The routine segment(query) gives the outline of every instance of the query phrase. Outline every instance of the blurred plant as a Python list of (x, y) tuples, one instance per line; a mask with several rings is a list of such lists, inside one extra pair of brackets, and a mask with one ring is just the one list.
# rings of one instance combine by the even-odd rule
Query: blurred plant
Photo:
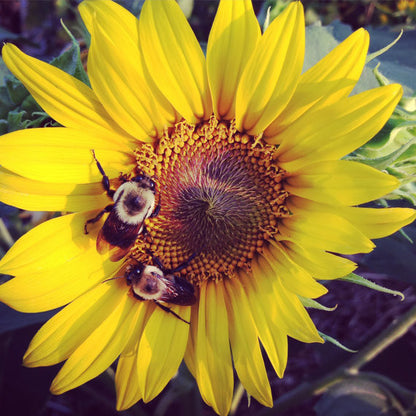
[[(47, 115), (36, 102), (21, 82), (12, 76), (1, 61), (0, 74), (3, 74), (3, 80), (0, 80), (0, 134), (3, 134), (21, 129), (46, 126), (57, 126), (58, 124)], [(51, 64), (69, 73), (82, 81), (88, 85), (89, 81), (82, 63), (79, 43), (62, 23), (71, 41), (70, 46), (65, 49), (58, 57), (50, 61)]]
[(353, 356), (343, 364), (329, 372), (323, 376), (312, 381), (303, 383), (296, 388), (276, 400), (272, 409), (264, 409), (257, 414), (261, 416), (275, 415), (276, 408), (281, 412), (292, 409), (300, 403), (314, 396), (323, 395), (315, 407), (316, 415), (321, 416), (343, 416), (363, 414), (367, 416), (386, 415), (413, 415), (416, 409), (416, 393), (407, 389), (387, 378), (375, 373), (361, 371), (361, 369), (385, 349), (402, 336), (416, 323), (416, 308), (415, 306), (369, 343), (357, 354)]
[[(370, 25), (376, 26), (380, 25), (405, 26), (409, 28), (414, 27), (416, 20), (416, 8), (414, 0), (361, 0), (353, 1), (345, 0), (341, 1), (333, 0), (322, 1), (312, 0), (303, 0), (308, 15), (313, 16), (317, 19), (322, 18), (324, 24), (328, 24), (337, 18), (344, 23), (351, 25), (355, 29), (359, 27)], [(285, 0), (279, 0), (280, 3)]]
[[(385, 170), (396, 177), (401, 180), (402, 186), (385, 197), (382, 202), (384, 205), (388, 205), (386, 200), (395, 200), (404, 199), (416, 206), (416, 96), (402, 98), (390, 119), (379, 133), (371, 140), (348, 157), (349, 160), (356, 160), (374, 167), (380, 170)], [(380, 85), (386, 85), (390, 83), (389, 80), (380, 73), (377, 66), (373, 71)]]
[[(372, 406), (378, 410), (387, 404), (401, 414), (407, 409), (414, 409), (415, 393), (379, 375), (360, 372), (362, 366), (406, 332), (416, 321), (416, 311), (414, 308), (398, 319), (396, 323), (382, 333), (345, 364), (329, 372), (324, 376), (298, 388), (277, 400), (276, 405), (282, 411), (293, 407), (313, 396), (324, 393), (323, 397), (315, 409), (318, 414), (338, 415), (328, 410), (339, 404), (337, 400), (341, 397), (349, 401), (363, 395), (383, 398)], [(402, 181), (402, 186), (379, 202), (384, 205), (400, 201), (416, 205), (416, 96), (403, 97), (388, 123), (372, 140), (349, 156), (348, 160), (357, 160), (381, 170), (385, 170)], [(331, 19), (344, 11), (346, 21), (353, 17), (350, 22), (353, 26), (360, 25), (362, 17), (356, 17), (358, 11), (364, 8), (367, 12), (363, 14), (368, 20), (364, 23), (414, 24), (416, 13), (415, 0), (386, 1), (328, 2), (324, 5), (315, 1), (304, 0), (304, 4), (320, 14), (324, 8)], [(20, 129), (57, 124), (43, 112), (20, 82), (11, 75), (4, 75), (4, 83), (0, 83), (0, 134)], [(195, 405), (196, 390), (185, 370), (181, 368), (179, 375), (168, 388), (165, 395), (154, 405), (159, 415), (165, 414), (170, 405), (184, 395), (188, 395), (184, 402), (201, 412), (201, 408)], [(67, 30), (71, 38), (70, 46), (57, 58), (50, 62), (86, 83), (88, 79), (83, 68), (79, 43)], [(1, 207), (0, 212), (6, 219), (0, 221), (0, 235), (1, 245), (3, 252), (22, 231), (16, 232), (22, 226), (17, 224), (16, 211), (6, 212), (7, 208)], [(271, 20), (287, 6), (289, 0), (279, 0), (272, 2)], [(65, 1), (57, 1), (56, 7), (59, 14), (66, 14), (72, 10), (73, 5)], [(381, 85), (388, 85), (389, 81), (376, 67), (374, 74)], [(28, 320), (25, 324), (44, 321), (46, 317), (37, 315), (34, 321)], [(233, 409), (237, 409), (242, 395), (236, 396)], [(147, 414), (139, 407), (129, 414)], [(140, 8), (140, 1), (133, 1), (130, 7)], [(273, 414), (274, 410), (263, 410), (261, 415)], [(7, 218), (14, 217), (15, 223), (11, 225), (7, 223)], [(69, 413), (69, 409), (63, 405), (64, 409), (60, 414)], [(95, 390), (84, 386), (85, 391), (89, 393)], [(104, 397), (97, 397), (107, 406)], [(0, 67), (1, 75), (5, 74), (4, 68)], [(320, 304), (306, 306), (320, 308)], [(106, 378), (111, 377), (111, 372), (102, 377)], [(327, 337), (327, 341), (338, 342)]]

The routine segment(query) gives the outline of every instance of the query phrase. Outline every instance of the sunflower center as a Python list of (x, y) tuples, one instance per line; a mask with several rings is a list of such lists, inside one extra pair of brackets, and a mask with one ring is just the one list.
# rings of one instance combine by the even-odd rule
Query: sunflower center
[(249, 270), (251, 262), (256, 252), (261, 252), (263, 245), (278, 232), (278, 219), (289, 214), (285, 205), (287, 194), (282, 185), (284, 171), (278, 167), (273, 159), (274, 147), (261, 143), (254, 137), (237, 132), (233, 122), (219, 122), (213, 117), (208, 121), (195, 126), (183, 122), (179, 123), (160, 140), (155, 147), (143, 145), (136, 152), (138, 168), (155, 178), (158, 184), (158, 193), (161, 209), (157, 217), (149, 219), (146, 226), (149, 232), (147, 238), (138, 240), (136, 247), (137, 256), (149, 250), (159, 257), (166, 268), (173, 268), (185, 262), (192, 256), (192, 260), (183, 272), (190, 281), (197, 283), (205, 279), (219, 279), (233, 276), (239, 268)]

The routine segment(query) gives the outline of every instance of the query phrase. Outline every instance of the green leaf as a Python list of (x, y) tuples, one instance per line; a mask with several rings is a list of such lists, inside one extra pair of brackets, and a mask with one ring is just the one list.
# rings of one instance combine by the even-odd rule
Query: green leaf
[[(373, 167), (380, 170), (384, 170), (393, 165), (404, 156), (414, 158), (416, 163), (416, 154), (414, 154), (414, 148), (412, 149), (412, 153), (407, 152), (412, 146), (416, 144), (416, 136), (406, 143), (399, 148), (390, 153), (385, 156), (374, 158), (364, 158), (360, 156), (349, 156), (344, 159), (349, 160), (354, 160)], [(399, 129), (407, 129), (405, 126)], [(416, 124), (413, 125), (416, 126)]]
[[(405, 95), (411, 96), (416, 89), (416, 78), (413, 73), (416, 67), (416, 55), (408, 52), (413, 50), (416, 39), (416, 32), (406, 31), (399, 41), (391, 48), (369, 64), (369, 66), (374, 67), (376, 62), (380, 62), (382, 72), (388, 76), (389, 83), (396, 82), (400, 83), (404, 88)], [(380, 50), (392, 42), (397, 36), (397, 32), (386, 26), (382, 28), (368, 28), (370, 36), (370, 51)]]
[(356, 353), (358, 351), (354, 350), (353, 350), (347, 347), (342, 344), (337, 340), (336, 339), (325, 334), (320, 331), (318, 331), (319, 335), (326, 341), (324, 342), (329, 342), (338, 347), (348, 352), (352, 353)]
[(10, 111), (8, 115), (8, 132), (19, 130), (22, 128), (22, 120), (26, 113), (25, 111)]
[(71, 47), (65, 51), (59, 56), (53, 59), (50, 63), (51, 64), (74, 76), (76, 78), (83, 82), (87, 85), (90, 86), (89, 78), (84, 69), (81, 61), (80, 48), (78, 42), (69, 30), (64, 24), (61, 19), (61, 24), (70, 38), (72, 43)]
[(269, 6), (266, 11), (265, 17), (262, 29), (264, 34), (270, 23), (270, 15), (271, 7)]
[[(37, 116), (38, 117), (33, 120), (25, 120), (23, 124), (23, 128), (33, 128), (40, 127), (44, 126), (45, 128), (47, 126), (45, 122), (50, 118), (48, 114), (44, 112), (35, 112), (31, 115), (33, 116)], [(53, 123), (47, 123), (48, 125), (51, 124), (54, 126), (60, 126), (56, 123), (52, 122)]]
[(1, 119), (0, 122), (0, 135), (2, 135), (8, 133), (8, 121), (3, 119)]
[(11, 100), (8, 92), (6, 87), (1, 85), (0, 90), (0, 118), (2, 119), (6, 119), (7, 117), (8, 112), (14, 108), (15, 106), (13, 102)]
[(416, 112), (416, 97), (411, 97), (403, 96), (400, 101), (399, 104), (402, 108), (408, 112)]
[(298, 295), (298, 297), (304, 306), (308, 308), (312, 308), (320, 310), (329, 311), (334, 311), (337, 307), (337, 305), (331, 308), (332, 307), (327, 307), (312, 299), (306, 298)]
[(368, 280), (363, 277), (358, 275), (354, 273), (350, 273), (350, 274), (344, 277), (338, 279), (338, 280), (345, 281), (356, 284), (381, 292), (390, 294), (396, 296), (400, 296), (402, 301), (403, 299), (404, 301), (404, 296), (401, 292), (386, 288)]
[(303, 72), (309, 69), (338, 45), (339, 41), (337, 41), (333, 35), (334, 28), (331, 26), (327, 26), (323, 27), (320, 22), (306, 27), (305, 36), (306, 43), (305, 46), (305, 55), (303, 68)]
[(395, 191), (394, 190), (394, 194), (398, 196), (399, 199), (402, 199), (406, 201), (415, 206), (416, 206), (416, 191), (414, 192), (406, 192), (400, 190), (400, 189)]
[(32, 115), (42, 111), (42, 109), (31, 95), (29, 95), (22, 101), (21, 106), (22, 110), (25, 110), (28, 114)]
[(9, 70), (4, 62), (2, 58), (0, 60), (0, 86), (4, 86), (5, 84), (5, 77), (11, 74)]
[(400, 34), (391, 42), (386, 46), (368, 55), (366, 59), (366, 64), (368, 63), (379, 56), (380, 56), (386, 52), (390, 49), (399, 41), (403, 34), (403, 28), (400, 32)]
[(12, 75), (6, 77), (5, 83), (9, 96), (11, 100), (16, 106), (21, 105), (21, 104), (26, 97), (30, 95), (28, 91), (20, 81)]

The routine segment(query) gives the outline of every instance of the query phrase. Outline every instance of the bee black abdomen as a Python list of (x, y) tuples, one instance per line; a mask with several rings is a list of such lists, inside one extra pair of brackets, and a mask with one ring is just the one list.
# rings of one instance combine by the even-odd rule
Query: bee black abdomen
[(123, 249), (127, 249), (133, 245), (138, 235), (139, 231), (141, 227), (141, 224), (130, 224), (124, 223), (120, 221), (106, 221), (103, 226), (102, 231), (102, 236), (110, 245), (122, 248)]
[(196, 301), (195, 295), (193, 294), (185, 294), (187, 295), (182, 294), (174, 299), (175, 300), (170, 300), (170, 303), (182, 306), (189, 306), (193, 305)]

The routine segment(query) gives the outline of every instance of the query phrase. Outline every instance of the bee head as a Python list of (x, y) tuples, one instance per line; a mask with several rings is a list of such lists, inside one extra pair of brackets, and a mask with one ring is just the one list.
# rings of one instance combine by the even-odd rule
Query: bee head
[(144, 174), (140, 174), (131, 179), (133, 180), (132, 181), (138, 184), (138, 186), (142, 187), (143, 188), (148, 189), (154, 192), (156, 187), (156, 185), (154, 181), (148, 176)]
[(139, 262), (138, 264), (133, 266), (133, 265), (128, 266), (128, 267), (125, 274), (126, 281), (129, 286), (134, 282), (135, 282), (139, 281), (143, 273), (145, 266), (144, 264)]
[(158, 268), (154, 266), (150, 265), (142, 266), (141, 270), (133, 270), (134, 275), (129, 274), (126, 279), (128, 284), (130, 279), (130, 284), (132, 288), (133, 294), (141, 299), (145, 300), (158, 299), (160, 295), (164, 288), (164, 284), (162, 283), (162, 279), (164, 275), (162, 271)]

